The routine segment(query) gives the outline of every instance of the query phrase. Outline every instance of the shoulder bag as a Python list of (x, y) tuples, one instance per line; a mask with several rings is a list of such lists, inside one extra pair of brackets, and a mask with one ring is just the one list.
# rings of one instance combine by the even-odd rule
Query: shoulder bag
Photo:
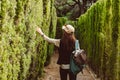
[(79, 73), (81, 70), (82, 72), (82, 70), (84, 67), (86, 63), (86, 54), (84, 50), (82, 48), (81, 50), (79, 46), (79, 42), (77, 39), (75, 42), (75, 49), (71, 55), (70, 60), (70, 70), (75, 74)]

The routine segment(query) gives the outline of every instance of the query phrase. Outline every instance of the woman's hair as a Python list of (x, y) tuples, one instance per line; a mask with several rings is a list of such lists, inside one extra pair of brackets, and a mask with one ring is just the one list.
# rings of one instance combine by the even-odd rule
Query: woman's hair
[(69, 34), (64, 31), (63, 30), (63, 35), (61, 39), (62, 47), (63, 45), (65, 49), (66, 47), (67, 52), (68, 50), (71, 51), (74, 49), (75, 45), (75, 41), (76, 39), (74, 33), (71, 33)]

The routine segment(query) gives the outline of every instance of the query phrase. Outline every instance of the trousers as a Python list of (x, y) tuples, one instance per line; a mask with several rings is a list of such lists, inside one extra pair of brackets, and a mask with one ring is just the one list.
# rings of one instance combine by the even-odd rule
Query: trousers
[(68, 77), (69, 75), (69, 80), (74, 80), (76, 80), (76, 76), (78, 75), (74, 75), (70, 70), (71, 69), (62, 69), (60, 66), (60, 76), (61, 80), (68, 80), (67, 77), (68, 79), (67, 75)]

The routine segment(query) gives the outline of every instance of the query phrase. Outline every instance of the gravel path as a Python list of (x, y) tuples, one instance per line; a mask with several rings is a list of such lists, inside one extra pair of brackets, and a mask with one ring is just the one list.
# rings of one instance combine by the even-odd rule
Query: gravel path
[[(45, 71), (43, 78), (40, 80), (60, 80), (59, 71), (59, 65), (56, 64), (58, 58), (58, 54), (57, 53), (53, 55), (51, 61), (50, 65), (46, 67), (45, 66), (44, 73)], [(88, 66), (87, 69), (86, 67), (83, 71), (83, 75), (82, 73), (79, 73), (77, 76), (77, 80), (101, 80), (99, 79), (95, 79), (93, 74), (89, 68)]]

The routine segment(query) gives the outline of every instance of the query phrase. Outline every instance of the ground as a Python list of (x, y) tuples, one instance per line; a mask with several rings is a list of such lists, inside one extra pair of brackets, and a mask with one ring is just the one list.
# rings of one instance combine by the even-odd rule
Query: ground
[[(56, 53), (54, 53), (51, 59), (51, 61), (50, 65), (46, 66), (44, 70), (44, 75), (41, 80), (60, 80), (59, 71), (59, 66), (60, 65), (56, 64), (58, 58), (58, 54)], [(95, 76), (95, 74), (91, 71), (89, 67), (88, 67), (83, 70), (83, 74), (81, 73), (80, 72), (77, 76), (77, 80), (99, 80), (101, 79), (96, 79)]]

